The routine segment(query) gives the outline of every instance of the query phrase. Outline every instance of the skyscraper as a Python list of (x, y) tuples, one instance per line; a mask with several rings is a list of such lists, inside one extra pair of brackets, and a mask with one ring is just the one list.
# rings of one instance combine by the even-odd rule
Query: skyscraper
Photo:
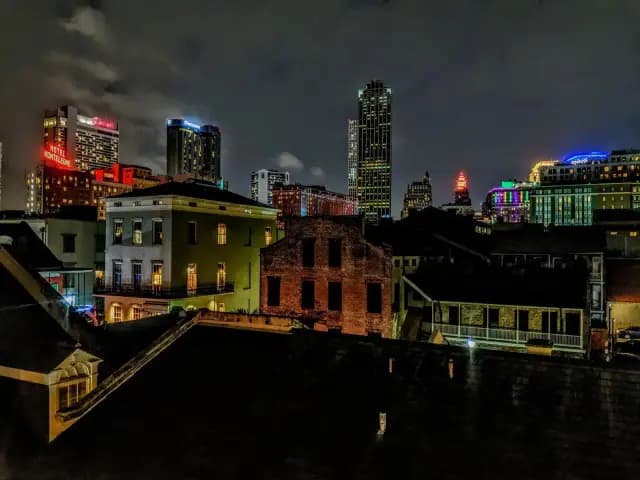
[(415, 181), (408, 185), (406, 193), (404, 197), (404, 203), (400, 218), (405, 218), (412, 211), (419, 211), (431, 206), (432, 200), (432, 192), (429, 173), (427, 171), (421, 181)]
[(357, 185), (358, 139), (358, 121), (349, 119), (348, 122), (348, 152), (347, 150), (348, 186), (347, 191), (350, 198), (355, 200), (357, 197)]
[(471, 201), (468, 186), (468, 182), (464, 172), (460, 171), (457, 179), (454, 194), (454, 205), (471, 205)]
[(119, 159), (119, 132), (117, 122), (113, 120), (99, 117), (91, 117), (80, 114), (75, 106), (65, 105), (45, 112), (43, 124), (44, 130), (43, 135), (44, 145), (53, 144), (64, 149), (66, 156), (71, 162), (71, 167), (84, 171), (94, 168), (107, 168)]
[(285, 185), (289, 185), (290, 181), (290, 177), (289, 172), (283, 172), (271, 169), (261, 169), (251, 173), (251, 199), (258, 202), (269, 205), (273, 205), (272, 196), (272, 192), (273, 186), (278, 184)]
[(211, 125), (200, 125), (181, 119), (168, 119), (167, 124), (167, 175), (174, 177), (178, 175), (190, 175), (196, 178), (215, 182), (221, 178), (220, 154), (221, 148), (221, 134), (218, 127)]
[(391, 104), (392, 96), (391, 89), (385, 86), (383, 82), (375, 80), (367, 84), (364, 90), (359, 91), (357, 182), (356, 188), (359, 212), (365, 215), (367, 221), (376, 222), (383, 218), (391, 216), (391, 162), (392, 158), (391, 131)]

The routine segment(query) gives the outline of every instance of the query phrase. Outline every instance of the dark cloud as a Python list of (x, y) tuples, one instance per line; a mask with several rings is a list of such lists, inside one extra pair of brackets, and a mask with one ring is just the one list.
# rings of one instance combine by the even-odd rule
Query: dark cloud
[(163, 167), (166, 117), (182, 116), (219, 124), (223, 132), (223, 172), (233, 190), (248, 194), (249, 172), (260, 167), (276, 167), (286, 151), (307, 167), (291, 171), (296, 182), (326, 182), (329, 189), (346, 190), (346, 120), (357, 115), (357, 89), (376, 76), (393, 87), (394, 213), (398, 213), (406, 184), (430, 170), (437, 203), (448, 201), (457, 170), (468, 171), (472, 195), (477, 205), (488, 188), (504, 177), (524, 177), (531, 163), (539, 157), (560, 156), (574, 150), (640, 146), (637, 136), (640, 99), (636, 86), (640, 75), (638, 1), (629, 0), (460, 0), (455, 2), (418, 0), (327, 0), (313, 4), (292, 0), (252, 1), (154, 1), (117, 0), (106, 2), (0, 2), (0, 62), (0, 102), (4, 114), (0, 120), (0, 141), (4, 141), (7, 207), (21, 206), (23, 169), (35, 161), (41, 137), (41, 116), (44, 109), (70, 100), (89, 112), (117, 117), (121, 125), (122, 161)]

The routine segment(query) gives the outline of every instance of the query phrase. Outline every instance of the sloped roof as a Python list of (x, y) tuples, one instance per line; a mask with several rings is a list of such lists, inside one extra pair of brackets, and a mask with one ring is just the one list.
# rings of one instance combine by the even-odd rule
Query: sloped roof
[(131, 198), (146, 197), (166, 195), (174, 195), (216, 201), (227, 203), (252, 206), (273, 209), (273, 207), (255, 201), (243, 196), (227, 190), (220, 189), (213, 185), (209, 185), (204, 183), (190, 182), (169, 182), (143, 189), (139, 189), (110, 197), (108, 198)]
[(47, 311), (48, 306), (39, 304), (20, 284), (4, 266), (0, 264), (0, 365), (15, 368), (45, 373), (50, 372), (74, 351), (76, 342), (68, 334)]
[(577, 269), (569, 270), (533, 268), (523, 269), (513, 269), (489, 267), (469, 269), (447, 264), (441, 265), (429, 265), (414, 274), (408, 275), (407, 278), (433, 299), (441, 301), (453, 301), (510, 305), (537, 306), (575, 308), (584, 308), (586, 291), (586, 272)]
[(19, 262), (35, 270), (55, 270), (63, 268), (63, 264), (43, 242), (26, 222), (12, 223), (4, 223), (0, 222), (0, 237), (4, 236), (11, 237), (13, 241), (8, 249)]

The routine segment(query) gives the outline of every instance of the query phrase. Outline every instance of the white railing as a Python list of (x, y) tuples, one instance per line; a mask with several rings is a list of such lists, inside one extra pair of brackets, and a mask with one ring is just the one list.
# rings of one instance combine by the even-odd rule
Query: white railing
[(433, 323), (425, 322), (424, 327), (430, 329), (432, 324), (434, 329), (439, 329), (445, 336), (457, 338), (471, 338), (479, 340), (486, 340), (511, 343), (525, 344), (530, 340), (550, 340), (554, 346), (563, 347), (569, 347), (582, 348), (582, 337), (578, 335), (555, 334), (546, 332), (523, 331), (512, 329), (505, 329), (482, 327), (466, 325), (459, 325), (439, 323)]

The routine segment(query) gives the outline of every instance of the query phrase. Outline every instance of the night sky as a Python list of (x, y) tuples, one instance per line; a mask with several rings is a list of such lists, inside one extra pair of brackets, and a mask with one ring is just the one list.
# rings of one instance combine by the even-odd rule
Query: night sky
[(393, 213), (398, 216), (407, 183), (431, 171), (436, 205), (449, 201), (458, 169), (467, 171), (475, 207), (489, 188), (504, 178), (525, 177), (533, 160), (584, 150), (640, 147), (640, 3), (636, 0), (212, 0), (96, 1), (0, 0), (0, 140), (4, 145), (4, 208), (23, 208), (23, 170), (36, 161), (41, 141), (42, 110), (69, 102), (88, 112), (117, 118), (121, 132), (121, 162), (147, 165), (158, 171), (165, 166), (165, 118), (183, 116), (194, 121), (219, 124), (223, 137), (223, 173), (233, 191), (249, 194), (249, 173), (256, 168), (286, 166), (296, 182), (326, 184), (330, 189), (346, 192), (346, 120), (357, 115), (357, 90), (373, 77), (383, 80), (393, 88)]

